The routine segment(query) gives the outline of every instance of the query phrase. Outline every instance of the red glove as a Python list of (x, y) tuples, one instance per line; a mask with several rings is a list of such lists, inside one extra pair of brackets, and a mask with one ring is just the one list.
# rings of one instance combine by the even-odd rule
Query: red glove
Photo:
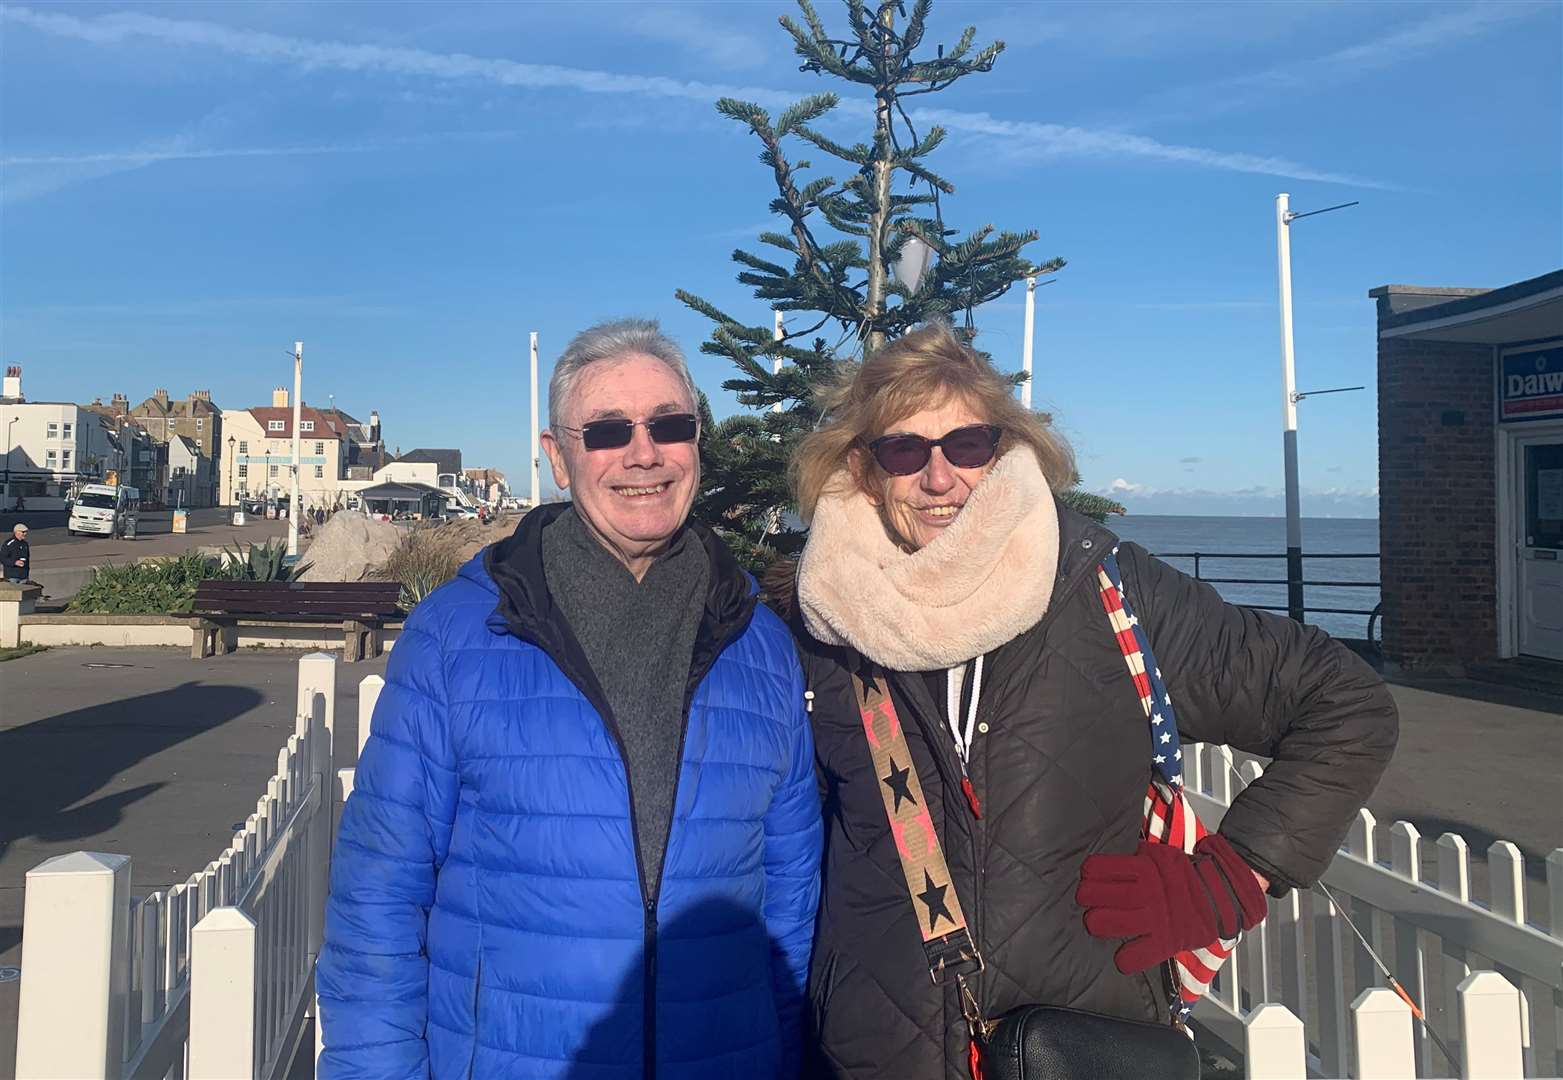
[(1222, 836), (1213, 832), (1197, 842), (1193, 856), (1172, 845), (1142, 841), (1134, 855), (1092, 855), (1085, 860), (1075, 901), (1086, 909), (1084, 919), (1087, 931), (1095, 937), (1129, 939), (1115, 953), (1115, 964), (1122, 974), (1131, 974), (1155, 966), (1183, 950), (1207, 947), (1220, 938), (1230, 939), (1260, 923), (1267, 912), (1266, 897), (1251, 869)]

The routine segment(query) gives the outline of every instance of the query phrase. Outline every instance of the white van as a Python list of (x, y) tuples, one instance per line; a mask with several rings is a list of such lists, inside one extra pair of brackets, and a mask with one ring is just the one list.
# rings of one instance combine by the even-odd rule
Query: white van
[(140, 496), (138, 489), (97, 484), (87, 484), (78, 489), (67, 523), (67, 535), (90, 534), (106, 536), (134, 536), (137, 532)]

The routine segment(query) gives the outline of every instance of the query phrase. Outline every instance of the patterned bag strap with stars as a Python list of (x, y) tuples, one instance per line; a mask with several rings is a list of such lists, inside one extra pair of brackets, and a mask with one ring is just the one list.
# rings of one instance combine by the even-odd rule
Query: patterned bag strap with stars
[(852, 680), (886, 815), (894, 838), (905, 881), (916, 910), (930, 976), (936, 984), (947, 978), (983, 971), (984, 963), (970, 935), (928, 808), (893, 701), (883, 680), (853, 674)]
[[(1188, 854), (1207, 833), (1184, 793), (1183, 759), (1173, 702), (1151, 648), (1150, 642), (1126, 595), (1117, 561), (1117, 548), (1096, 568), (1100, 597), (1150, 725), (1152, 771), (1144, 803), (1143, 837), (1149, 842), (1177, 844)], [(1177, 997), (1172, 1004), (1175, 1020), (1185, 1021), (1195, 1003), (1208, 992), (1211, 980), (1236, 947), (1237, 939), (1219, 939), (1204, 948), (1181, 951), (1169, 963)]]

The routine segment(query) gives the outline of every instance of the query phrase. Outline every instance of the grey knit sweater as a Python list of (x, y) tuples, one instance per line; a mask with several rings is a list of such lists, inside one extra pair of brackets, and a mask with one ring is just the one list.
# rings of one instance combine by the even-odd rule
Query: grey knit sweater
[(704, 606), (710, 574), (709, 558), (700, 540), (684, 529), (640, 581), (594, 538), (572, 508), (542, 533), (542, 556), (548, 589), (582, 648), (602, 690), (622, 744), (641, 861), (649, 897), (657, 894), (666, 842), (671, 826), (685, 716), (683, 709), (694, 645)]

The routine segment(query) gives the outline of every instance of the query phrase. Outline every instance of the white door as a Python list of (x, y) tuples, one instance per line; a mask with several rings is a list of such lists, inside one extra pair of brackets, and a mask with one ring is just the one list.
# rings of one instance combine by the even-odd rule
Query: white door
[(1519, 651), (1523, 654), (1563, 661), (1563, 442), (1534, 443), (1519, 447), (1521, 455), (1522, 514), (1519, 553)]

